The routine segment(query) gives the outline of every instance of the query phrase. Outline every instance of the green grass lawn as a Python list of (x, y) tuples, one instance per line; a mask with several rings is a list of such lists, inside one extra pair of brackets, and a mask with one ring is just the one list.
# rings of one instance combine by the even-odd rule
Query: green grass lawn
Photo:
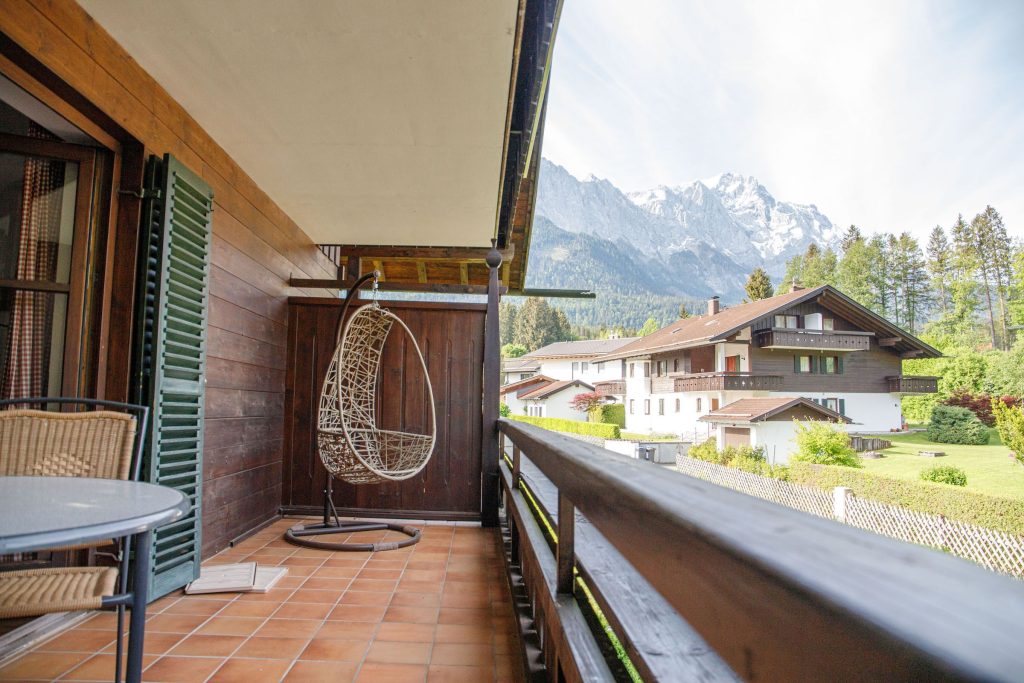
[[(923, 432), (882, 437), (892, 441), (893, 446), (883, 451), (884, 458), (877, 460), (862, 460), (866, 471), (896, 478), (919, 480), (919, 472), (934, 465), (949, 465), (961, 468), (968, 475), (966, 489), (997, 496), (1024, 500), (1024, 467), (1009, 458), (1007, 449), (1000, 444), (998, 436), (993, 428), (988, 446), (975, 446), (933, 443), (929, 441)], [(934, 458), (924, 458), (917, 455), (918, 450), (939, 450), (946, 453), (946, 457)]]

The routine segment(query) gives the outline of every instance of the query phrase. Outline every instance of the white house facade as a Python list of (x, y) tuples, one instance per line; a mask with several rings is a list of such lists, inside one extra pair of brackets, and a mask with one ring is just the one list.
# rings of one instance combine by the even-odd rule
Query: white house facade
[(799, 289), (764, 300), (721, 309), (716, 298), (709, 301), (708, 315), (680, 320), (599, 359), (608, 364), (616, 360), (625, 364), (621, 378), (596, 382), (597, 389), (609, 394), (619, 390), (626, 407), (626, 429), (637, 432), (675, 434), (699, 440), (713, 434), (715, 426), (702, 418), (742, 399), (803, 397), (841, 416), (846, 429), (855, 432), (885, 432), (902, 427), (901, 394), (935, 392), (936, 378), (903, 376), (901, 368), (903, 358), (938, 357), (938, 351), (827, 285), (812, 289)]

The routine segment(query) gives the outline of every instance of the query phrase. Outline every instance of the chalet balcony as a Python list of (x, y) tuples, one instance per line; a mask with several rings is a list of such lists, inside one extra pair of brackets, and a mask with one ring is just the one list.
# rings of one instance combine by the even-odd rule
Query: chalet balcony
[(759, 347), (769, 349), (787, 349), (837, 351), (866, 351), (870, 349), (871, 333), (848, 331), (839, 332), (835, 331), (777, 328), (757, 332), (755, 342)]
[(888, 376), (887, 379), (890, 393), (934, 393), (938, 391), (937, 386), (938, 378), (933, 376), (900, 376)]
[(596, 390), (608, 395), (624, 395), (626, 392), (626, 383), (625, 379), (618, 379), (614, 380), (611, 380), (596, 382), (594, 386)]
[(745, 390), (750, 391), (772, 391), (779, 390), (782, 385), (782, 376), (740, 372), (714, 372), (712, 373), (703, 373), (665, 376), (652, 378), (652, 393), (697, 392)]

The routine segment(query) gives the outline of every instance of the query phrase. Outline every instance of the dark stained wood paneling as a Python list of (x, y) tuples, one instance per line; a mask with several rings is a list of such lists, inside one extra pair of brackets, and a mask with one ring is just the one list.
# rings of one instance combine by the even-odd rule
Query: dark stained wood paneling
[[(752, 345), (749, 349), (752, 366), (758, 374), (781, 375), (783, 379), (780, 391), (807, 392), (838, 392), (889, 393), (887, 377), (900, 374), (901, 362), (896, 355), (877, 346), (877, 341), (872, 337), (870, 350), (841, 354), (843, 359), (843, 373), (835, 375), (794, 373), (794, 356), (802, 352), (785, 349), (763, 349)], [(832, 354), (810, 351), (803, 354), (826, 355)]]
[[(355, 487), (336, 480), (333, 500), (338, 507), (415, 516), (426, 514), (464, 518), (480, 515), (480, 462), (484, 312), (483, 306), (409, 302), (383, 302), (408, 325), (424, 354), (433, 388), (437, 420), (437, 444), (425, 471), (405, 482)], [(285, 467), (282, 503), (285, 507), (320, 507), (326, 473), (316, 452), (316, 415), (321, 383), (334, 347), (334, 329), (341, 308), (338, 300), (294, 299), (289, 307), (289, 319), (285, 419)], [(425, 387), (415, 355), (402, 330), (395, 330), (385, 347), (379, 379), (379, 424), (382, 428), (424, 432), (429, 420)]]

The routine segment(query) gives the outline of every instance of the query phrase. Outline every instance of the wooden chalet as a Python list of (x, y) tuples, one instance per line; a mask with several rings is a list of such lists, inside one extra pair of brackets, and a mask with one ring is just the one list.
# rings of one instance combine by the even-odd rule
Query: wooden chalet
[[(157, 534), (143, 676), (147, 680), (349, 681), (860, 680), (1015, 680), (1024, 668), (1017, 635), (1024, 620), (1024, 587), (961, 560), (772, 505), (527, 425), (499, 419), (499, 296), (529, 292), (524, 283), (561, 0), (407, 1), (4, 0), (0, 7), (0, 216), (0, 342), (3, 394), (92, 397), (148, 403), (155, 408), (145, 477), (185, 492), (194, 506), (188, 517)], [(343, 297), (357, 277), (377, 269), (382, 291), (431, 293), (430, 301), (387, 301), (423, 348), (436, 406), (437, 444), (426, 470), (407, 482), (333, 487), (333, 503), (346, 516), (413, 520), (424, 532), (418, 545), (386, 552), (340, 553), (296, 548), (281, 538), (296, 519), (318, 513), (327, 479), (316, 450), (315, 418)], [(110, 680), (113, 674), (111, 614), (69, 613), (38, 622), (4, 624), (0, 642), (0, 680)], [(289, 575), (265, 596), (183, 596), (180, 588), (206, 564), (246, 560), (289, 567)], [(385, 351), (381, 367), (382, 425), (415, 430), (425, 419), (424, 388), (399, 344)], [(41, 566), (109, 561), (92, 551), (74, 550), (3, 559)], [(456, 298), (457, 294), (485, 295), (486, 303)], [(768, 346), (788, 344), (772, 329)]]

